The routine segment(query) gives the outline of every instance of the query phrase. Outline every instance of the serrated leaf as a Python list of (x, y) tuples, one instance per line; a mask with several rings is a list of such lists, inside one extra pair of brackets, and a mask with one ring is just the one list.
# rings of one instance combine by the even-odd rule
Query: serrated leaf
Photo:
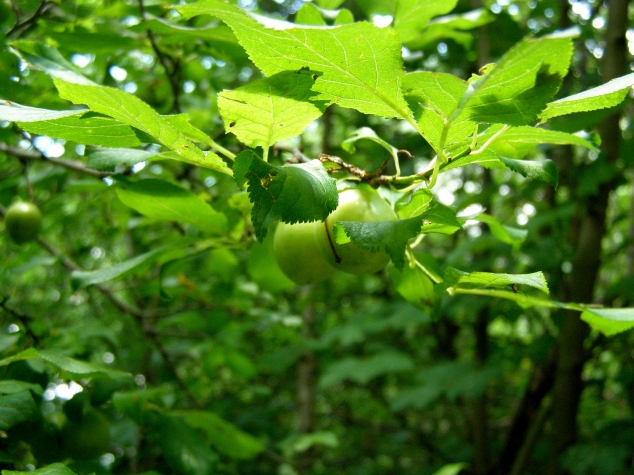
[(42, 121), (47, 120), (53, 120), (85, 113), (87, 110), (66, 110), (60, 111), (37, 108), (22, 105), (17, 103), (4, 100), (0, 100), (0, 121), (22, 122), (21, 123)]
[(30, 348), (15, 355), (13, 355), (0, 361), (0, 366), (5, 366), (17, 361), (36, 359), (42, 359), (60, 369), (69, 373), (79, 375), (89, 375), (99, 373), (105, 374), (115, 379), (127, 378), (131, 376), (130, 373), (109, 368), (99, 366), (83, 361), (77, 360), (51, 350), (37, 350), (34, 348)]
[(137, 97), (120, 90), (104, 86), (72, 84), (56, 79), (54, 81), (61, 97), (77, 104), (85, 104), (92, 110), (109, 116), (144, 132), (178, 154), (181, 160), (193, 164), (226, 172), (226, 165), (221, 158), (212, 152), (205, 154), (199, 149), (168, 121), (148, 105)]
[(71, 287), (75, 290), (91, 285), (103, 283), (129, 275), (146, 265), (154, 262), (166, 254), (170, 255), (174, 249), (179, 244), (170, 244), (172, 245), (156, 248), (146, 253), (139, 255), (127, 260), (102, 269), (87, 271), (73, 271), (71, 274)]
[[(438, 149), (445, 124), (456, 110), (468, 87), (467, 83), (459, 78), (450, 74), (426, 72), (407, 73), (402, 82), (404, 92), (424, 137), (433, 148)], [(471, 136), (477, 124), (466, 116), (455, 118), (452, 123), (445, 140), (445, 147), (462, 141)]]
[(320, 162), (315, 160), (304, 164), (277, 167), (269, 164), (261, 159), (251, 150), (246, 150), (235, 158), (234, 175), (239, 187), (248, 182), (249, 198), (254, 205), (251, 214), (257, 238), (261, 243), (266, 235), (269, 224), (280, 219), (290, 224), (323, 220), (337, 207), (338, 197), (335, 181), (327, 173)]
[(509, 169), (520, 174), (525, 177), (532, 178), (547, 182), (555, 188), (557, 188), (558, 182), (558, 171), (557, 167), (553, 161), (548, 159), (542, 160), (516, 160), (503, 157), (499, 157), (500, 161)]
[(77, 475), (64, 464), (60, 463), (54, 463), (31, 471), (20, 471), (2, 470), (2, 475)]
[(218, 95), (218, 104), (225, 126), (226, 133), (234, 133), (242, 143), (250, 147), (259, 147), (267, 148), (281, 140), (300, 135), (309, 124), (322, 115), (325, 108), (324, 103), (308, 101), (316, 95), (311, 89), (317, 76), (314, 72), (303, 70), (293, 72), (285, 71), (266, 78), (259, 79), (247, 85), (231, 91), (224, 91)]
[(602, 85), (580, 93), (557, 100), (548, 104), (546, 108), (539, 116), (543, 122), (554, 117), (580, 112), (584, 112), (613, 107), (619, 104), (623, 101), (631, 87), (634, 86), (634, 72), (627, 75), (614, 79)]
[(462, 228), (455, 216), (455, 212), (450, 208), (435, 201), (431, 201), (427, 207), (426, 211), (419, 215), (411, 218), (394, 221), (362, 222), (341, 221), (336, 224), (334, 228), (335, 239), (337, 243), (345, 243), (348, 239), (363, 249), (375, 252), (384, 249), (398, 270), (402, 269), (405, 265), (405, 249), (409, 240), (422, 233), (435, 233), (451, 234)]
[(483, 76), (472, 78), (467, 91), (463, 97), (451, 121), (469, 119), (476, 122), (508, 124), (514, 126), (528, 125), (534, 123), (539, 113), (543, 110), (559, 88), (568, 69), (572, 54), (572, 41), (568, 38), (543, 38), (541, 39), (525, 39), (506, 53), (497, 64), (489, 68)]
[(481, 214), (473, 218), (470, 218), (487, 224), (491, 232), (496, 238), (505, 243), (512, 245), (515, 249), (519, 249), (520, 246), (524, 241), (528, 235), (528, 230), (513, 227), (502, 224), (492, 216), (484, 214)]
[(18, 126), (30, 133), (49, 136), (53, 138), (66, 140), (88, 145), (94, 145), (106, 147), (132, 147), (142, 145), (140, 141), (130, 126), (108, 117), (95, 117), (86, 116), (82, 117), (67, 117), (51, 120), (42, 120), (35, 122), (18, 122)]
[(226, 421), (216, 414), (208, 411), (175, 411), (174, 414), (181, 416), (188, 425), (192, 428), (202, 430), (206, 435), (207, 440), (217, 451), (234, 459), (251, 459), (255, 457), (265, 449), (261, 441), (249, 434), (243, 431), (232, 423)]
[(0, 396), (0, 430), (5, 431), (18, 424), (27, 420), (35, 418), (39, 414), (39, 410), (34, 401), (30, 391), (25, 390), (13, 394)]
[[(509, 158), (516, 159), (520, 159), (526, 156), (536, 145), (543, 144), (570, 145), (575, 145), (583, 147), (593, 151), (598, 152), (597, 148), (594, 144), (579, 136), (563, 132), (528, 126), (523, 126), (519, 127), (511, 127), (493, 139), (488, 148), (499, 155)], [(499, 126), (492, 126), (493, 132), (499, 130)], [(486, 141), (486, 136), (483, 136), (478, 143)]]
[(542, 272), (538, 272), (529, 274), (508, 274), (498, 273), (476, 272), (468, 273), (448, 266), (445, 270), (443, 283), (437, 285), (437, 291), (441, 292), (452, 287), (456, 287), (474, 289), (507, 289), (515, 285), (528, 285), (548, 294), (549, 290), (544, 276)]
[(425, 188), (422, 188), (412, 193), (408, 200), (404, 202), (399, 201), (396, 205), (396, 211), (399, 217), (405, 219), (417, 216), (427, 210), (430, 204), (433, 199), (433, 195), (431, 191)]
[(453, 10), (457, 4), (457, 0), (398, 0), (394, 16), (394, 28), (398, 34), (402, 43), (407, 44), (416, 39), (432, 17), (445, 14)]
[(399, 82), (404, 73), (402, 69), (401, 46), (394, 31), (388, 28), (379, 28), (364, 22), (332, 27), (298, 27), (294, 24), (259, 17), (271, 28), (266, 28), (237, 8), (216, 0), (201, 0), (196, 3), (174, 7), (187, 19), (199, 15), (207, 14), (217, 17), (230, 26), (256, 66), (267, 76), (284, 71), (295, 71), (305, 68), (322, 73), (313, 86), (313, 90), (322, 93), (314, 99), (335, 103), (342, 107), (357, 109), (361, 112), (386, 117), (401, 117), (409, 120), (411, 115), (401, 93)]
[(12, 42), (11, 46), (25, 62), (36, 69), (40, 70), (50, 76), (64, 81), (70, 83), (86, 85), (96, 85), (95, 83), (79, 73), (76, 67), (62, 56), (57, 49), (42, 41), (29, 41), (21, 40)]
[(125, 205), (150, 218), (165, 221), (172, 221), (191, 225), (206, 233), (215, 234), (221, 234), (227, 231), (227, 219), (225, 215), (216, 211), (205, 201), (193, 193), (175, 184), (160, 179), (146, 179), (134, 182), (128, 181), (119, 181), (116, 190), (117, 196)]
[(601, 332), (607, 336), (611, 336), (630, 329), (634, 327), (634, 308), (586, 308), (581, 315), (581, 319), (587, 322), (592, 328)]

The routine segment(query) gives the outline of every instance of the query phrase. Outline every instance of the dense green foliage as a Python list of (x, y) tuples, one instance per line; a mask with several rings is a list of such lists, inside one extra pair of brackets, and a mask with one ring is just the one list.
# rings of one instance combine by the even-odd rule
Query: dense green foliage
[[(0, 322), (0, 466), (5, 474), (252, 474), (525, 474), (624, 475), (634, 471), (634, 379), (631, 329), (634, 325), (633, 131), (629, 96), (634, 76), (628, 68), (634, 46), (626, 1), (568, 1), (315, 0), (165, 2), (161, 0), (0, 0)], [(41, 224), (32, 207), (25, 223), (13, 215), (17, 201), (32, 201), (42, 212)], [(338, 197), (351, 192), (360, 196), (349, 202)]]

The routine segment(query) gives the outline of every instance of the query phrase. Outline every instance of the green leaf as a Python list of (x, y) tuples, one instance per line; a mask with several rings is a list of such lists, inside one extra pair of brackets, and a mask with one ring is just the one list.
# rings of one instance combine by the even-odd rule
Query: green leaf
[(107, 149), (91, 150), (86, 153), (87, 157), (86, 166), (92, 169), (102, 171), (122, 171), (132, 166), (137, 163), (154, 160), (158, 160), (174, 152), (161, 153), (138, 149), (118, 148)]
[(266, 78), (259, 79), (247, 85), (234, 90), (221, 92), (218, 97), (218, 104), (227, 132), (232, 132), (246, 145), (253, 148), (259, 147), (267, 148), (281, 140), (300, 135), (309, 124), (322, 115), (325, 108), (323, 103), (309, 101), (315, 94), (311, 89), (317, 75), (307, 69), (293, 72), (285, 71)]
[(248, 182), (249, 198), (254, 205), (251, 213), (256, 235), (261, 243), (266, 235), (268, 226), (274, 221), (281, 220), (290, 224), (323, 220), (337, 207), (338, 197), (335, 181), (327, 173), (320, 162), (316, 160), (303, 164), (275, 167), (260, 159), (252, 150), (246, 150), (236, 157), (234, 170), (236, 182), (241, 186)]
[(540, 39), (525, 39), (506, 53), (497, 64), (488, 68), (483, 76), (476, 76), (470, 80), (468, 89), (450, 121), (469, 119), (476, 122), (493, 123), (501, 123), (516, 126), (533, 124), (540, 113), (558, 90), (567, 72), (572, 54), (572, 41), (568, 38), (544, 38)]
[(203, 441), (198, 432), (188, 425), (182, 418), (167, 414), (160, 414), (153, 430), (158, 436), (165, 461), (172, 470), (181, 475), (209, 475), (215, 473), (214, 468), (217, 462), (217, 456)]
[(127, 206), (150, 218), (162, 221), (172, 221), (191, 225), (206, 233), (215, 234), (221, 234), (227, 231), (227, 219), (225, 215), (216, 211), (202, 199), (188, 190), (169, 182), (157, 179), (146, 179), (134, 182), (130, 181), (119, 181), (116, 190), (118, 198)]
[[(421, 130), (423, 136), (434, 149), (438, 149), (445, 124), (456, 110), (468, 87), (466, 82), (450, 74), (426, 72), (414, 72), (406, 75), (403, 80), (403, 90)], [(477, 124), (465, 115), (458, 119), (454, 119), (446, 137), (445, 146), (461, 142), (472, 135)]]
[(142, 145), (140, 141), (130, 126), (108, 117), (92, 117), (86, 115), (82, 117), (67, 117), (51, 120), (41, 120), (37, 122), (17, 122), (19, 126), (27, 132), (75, 142), (82, 144), (109, 147), (132, 147)]
[(539, 116), (543, 122), (554, 117), (580, 112), (584, 112), (613, 107), (621, 103), (625, 98), (629, 90), (634, 84), (634, 72), (627, 75), (614, 79), (598, 87), (549, 103), (546, 108)]
[(25, 391), (26, 390), (30, 391), (35, 394), (40, 395), (44, 392), (40, 385), (23, 381), (15, 380), (2, 380), (0, 383), (0, 394), (13, 394)]
[[(598, 152), (597, 147), (592, 143), (579, 136), (563, 132), (527, 126), (511, 127), (492, 140), (489, 145), (489, 149), (501, 156), (514, 159), (520, 159), (526, 156), (535, 146), (540, 144), (575, 145), (583, 147), (593, 151)], [(499, 126), (492, 126), (492, 133), (500, 129)], [(486, 135), (478, 141), (483, 143), (486, 139)]]
[(581, 319), (587, 322), (593, 329), (601, 332), (607, 336), (611, 336), (624, 331), (634, 328), (634, 308), (586, 308), (581, 315)]
[(388, 151), (393, 158), (397, 159), (398, 149), (379, 137), (370, 127), (363, 127), (358, 129), (341, 143), (341, 147), (349, 153), (353, 154), (356, 150), (355, 143), (360, 140), (365, 139), (372, 141), (379, 145)]
[(292, 450), (299, 453), (304, 452), (310, 448), (317, 445), (322, 445), (326, 447), (339, 447), (339, 441), (337, 437), (333, 432), (325, 431), (316, 432), (305, 434), (301, 434), (292, 442)]
[(463, 13), (443, 16), (432, 19), (418, 36), (408, 43), (408, 47), (413, 50), (423, 49), (433, 43), (442, 39), (451, 39), (465, 47), (465, 49), (469, 48), (474, 38), (474, 34), (465, 32), (465, 30), (471, 30), (492, 22), (496, 17), (487, 9), (482, 8)]
[(548, 285), (542, 272), (537, 272), (529, 274), (508, 274), (498, 273), (476, 272), (469, 273), (450, 267), (446, 267), (444, 275), (444, 282), (437, 285), (437, 291), (441, 292), (454, 287), (458, 288), (477, 289), (502, 289), (512, 287), (515, 285), (527, 285), (535, 288), (547, 294), (549, 293)]
[(102, 373), (117, 379), (130, 377), (129, 373), (99, 366), (86, 362), (74, 359), (51, 350), (37, 350), (32, 347), (13, 356), (0, 360), (0, 366), (5, 366), (18, 361), (34, 359), (42, 359), (62, 370), (72, 374), (81, 375), (90, 375), (98, 373)]
[(458, 0), (398, 0), (394, 16), (394, 28), (398, 34), (402, 43), (407, 44), (416, 39), (432, 17), (445, 14), (454, 9)]
[(312, 3), (305, 3), (297, 12), (294, 23), (301, 25), (307, 25), (326, 26), (327, 24), (322, 15), (319, 9)]
[(181, 160), (197, 165), (221, 171), (227, 172), (227, 167), (220, 157), (212, 152), (205, 154), (190, 141), (167, 120), (139, 98), (120, 90), (103, 86), (73, 84), (56, 79), (55, 84), (62, 98), (66, 99), (76, 104), (85, 104), (92, 110), (109, 116), (138, 129), (154, 138), (167, 147), (177, 153)]
[(131, 274), (146, 265), (154, 262), (165, 255), (172, 256), (173, 251), (179, 253), (186, 252), (177, 248), (184, 245), (181, 243), (175, 243), (169, 245), (156, 248), (148, 252), (111, 266), (96, 270), (88, 271), (73, 271), (71, 274), (71, 286), (74, 290), (124, 277)]
[(455, 216), (455, 211), (448, 207), (436, 201), (430, 201), (426, 211), (419, 215), (411, 218), (394, 221), (362, 222), (341, 221), (336, 224), (334, 229), (336, 242), (343, 243), (350, 241), (363, 249), (375, 252), (384, 249), (391, 259), (398, 270), (402, 269), (405, 265), (405, 251), (408, 241), (421, 233), (434, 233), (451, 234), (462, 228)]
[(175, 411), (174, 414), (182, 417), (187, 424), (192, 428), (202, 430), (206, 435), (207, 440), (217, 451), (234, 459), (251, 459), (255, 457), (265, 449), (261, 441), (249, 434), (243, 431), (233, 424), (226, 421), (216, 414), (208, 411)]
[(68, 110), (58, 111), (31, 107), (4, 100), (0, 100), (0, 121), (6, 121), (26, 123), (27, 122), (35, 122), (49, 120), (53, 120), (85, 113), (87, 110)]
[(553, 161), (548, 159), (542, 160), (516, 160), (503, 157), (499, 157), (499, 160), (509, 169), (520, 174), (525, 177), (532, 178), (547, 182), (555, 188), (557, 188), (558, 182), (558, 171), (557, 167)]
[(368, 358), (363, 358), (350, 357), (334, 363), (327, 367), (319, 383), (320, 387), (325, 388), (338, 384), (343, 381), (348, 380), (361, 384), (366, 384), (371, 380), (380, 375), (398, 372), (404, 372), (411, 371), (414, 367), (412, 359), (408, 356), (402, 353), (394, 351), (388, 351), (376, 354)]
[(25, 390), (13, 394), (0, 396), (0, 430), (5, 431), (18, 424), (27, 420), (33, 419), (39, 415), (39, 409), (34, 401), (30, 391)]
[[(405, 265), (401, 271), (397, 270), (395, 266), (390, 268), (390, 277), (396, 291), (406, 300), (415, 307), (427, 313), (432, 313), (435, 306), (438, 300), (439, 296), (434, 289), (434, 284), (428, 275), (418, 266), (412, 267)], [(417, 259), (425, 258), (418, 254)], [(425, 256), (431, 258), (431, 256), (427, 255)]]
[(30, 471), (20, 471), (2, 470), (2, 475), (67, 475), (75, 475), (75, 472), (69, 469), (65, 464), (59, 463), (55, 463)]
[(451, 464), (445, 465), (440, 469), (432, 475), (457, 475), (464, 469), (468, 468), (468, 463), (453, 463)]
[(524, 241), (528, 235), (528, 230), (513, 227), (502, 224), (492, 216), (484, 214), (481, 214), (473, 218), (470, 218), (487, 224), (492, 234), (499, 240), (512, 246), (517, 250)]
[(77, 68), (63, 57), (58, 50), (44, 42), (40, 41), (31, 41), (21, 40), (10, 43), (12, 47), (26, 63), (35, 68), (42, 71), (51, 77), (70, 83), (85, 85), (96, 85), (95, 83), (78, 72)]
[(343, 0), (316, 0), (316, 2), (319, 6), (320, 7), (325, 9), (332, 10), (337, 8), (345, 1)]
[(322, 73), (313, 86), (313, 90), (322, 93), (314, 99), (335, 103), (342, 107), (357, 109), (361, 112), (386, 117), (401, 117), (409, 120), (411, 115), (401, 93), (399, 81), (403, 75), (401, 53), (401, 46), (394, 31), (388, 28), (379, 28), (367, 23), (356, 23), (333, 27), (298, 27), (294, 24), (257, 17), (272, 28), (266, 28), (236, 7), (214, 0), (201, 0), (196, 3), (174, 7), (187, 19), (199, 15), (207, 14), (217, 17), (230, 26), (256, 66), (268, 77), (283, 71), (296, 71), (305, 68)]

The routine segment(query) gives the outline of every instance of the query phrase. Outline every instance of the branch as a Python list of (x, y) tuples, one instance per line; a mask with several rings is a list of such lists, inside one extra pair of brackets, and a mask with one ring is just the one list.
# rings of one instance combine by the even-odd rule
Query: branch
[(104, 172), (87, 168), (83, 162), (52, 157), (48, 157), (37, 151), (31, 150), (24, 150), (17, 147), (7, 145), (3, 143), (0, 143), (0, 151), (15, 158), (22, 160), (30, 160), (34, 161), (38, 160), (45, 161), (93, 176), (100, 178), (114, 175), (116, 172)]
[[(40, 17), (44, 15), (51, 7), (55, 6), (55, 4), (46, 0), (43, 0), (33, 15), (25, 21), (21, 22), (17, 20), (16, 24), (6, 33), (7, 38), (13, 37), (17, 38), (29, 29), (33, 28), (36, 24)], [(16, 14), (16, 19), (18, 16), (17, 6), (15, 7), (14, 11)]]
[[(181, 112), (180, 99), (180, 93), (181, 91), (179, 81), (176, 75), (179, 66), (178, 62), (167, 58), (167, 56), (159, 49), (154, 34), (149, 28), (146, 32), (152, 48), (164, 69), (173, 94), (173, 104), (172, 108), (174, 111)], [(143, 0), (138, 0), (141, 17), (145, 23), (147, 16)]]

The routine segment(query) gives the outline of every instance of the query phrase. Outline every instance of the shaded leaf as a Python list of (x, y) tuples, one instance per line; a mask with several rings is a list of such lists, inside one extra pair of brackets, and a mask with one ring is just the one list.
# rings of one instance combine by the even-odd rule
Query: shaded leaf
[(592, 328), (601, 332), (607, 336), (611, 336), (630, 329), (634, 327), (634, 308), (586, 308), (581, 315), (581, 319), (587, 322)]
[(30, 471), (20, 471), (2, 470), (2, 475), (66, 475), (75, 475), (75, 473), (64, 464), (60, 463), (55, 463)]
[(499, 157), (500, 161), (509, 169), (520, 174), (525, 177), (532, 178), (547, 182), (555, 188), (557, 188), (558, 182), (558, 171), (557, 167), (553, 161), (548, 159), (542, 160), (516, 160), (503, 157)]
[(376, 377), (381, 375), (390, 373), (410, 371), (414, 368), (414, 364), (409, 356), (395, 351), (387, 351), (382, 353), (376, 354), (368, 358), (362, 358), (350, 357), (334, 363), (327, 367), (319, 382), (321, 388), (326, 388), (335, 385), (345, 380), (349, 380), (361, 384), (365, 384)]
[(511, 274), (480, 272), (474, 272), (468, 273), (448, 266), (445, 270), (443, 283), (437, 285), (437, 291), (443, 291), (453, 287), (470, 288), (475, 289), (508, 288), (514, 285), (527, 285), (535, 288), (547, 294), (549, 293), (548, 285), (542, 272), (537, 272), (529, 274)]
[(27, 420), (33, 419), (39, 415), (39, 409), (35, 403), (31, 394), (27, 389), (23, 391), (7, 395), (0, 396), (0, 430), (5, 431), (18, 424)]

